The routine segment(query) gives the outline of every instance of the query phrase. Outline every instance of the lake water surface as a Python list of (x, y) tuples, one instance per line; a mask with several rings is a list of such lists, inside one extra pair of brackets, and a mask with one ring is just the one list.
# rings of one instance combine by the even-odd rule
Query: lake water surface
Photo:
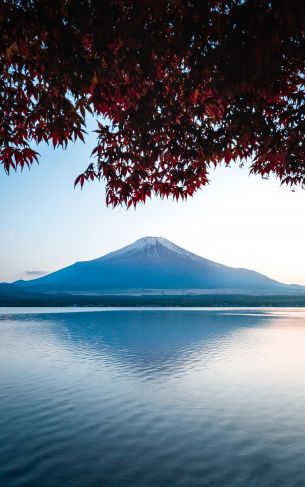
[(265, 310), (258, 309), (168, 310), (153, 309), (84, 311), (74, 310), (2, 309), (0, 315), (0, 487), (71, 487), (203, 487), (208, 486), (241, 487), (305, 487), (305, 309)]

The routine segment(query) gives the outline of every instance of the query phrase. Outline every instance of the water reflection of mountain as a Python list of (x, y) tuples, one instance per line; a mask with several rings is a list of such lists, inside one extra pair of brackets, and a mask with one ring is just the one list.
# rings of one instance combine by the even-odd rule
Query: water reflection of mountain
[(167, 310), (141, 310), (133, 311), (120, 310), (103, 312), (26, 315), (15, 316), (15, 320), (25, 322), (33, 322), (43, 324), (43, 330), (39, 327), (39, 335), (44, 334), (47, 340), (52, 337), (58, 344), (76, 353), (88, 354), (94, 357), (95, 363), (105, 355), (118, 365), (123, 364), (139, 371), (149, 369), (151, 373), (177, 367), (177, 363), (189, 360), (190, 356), (199, 352), (201, 356), (211, 348), (211, 344), (220, 340), (224, 340), (226, 336), (241, 328), (263, 326), (278, 318), (262, 312), (248, 313), (215, 311)]

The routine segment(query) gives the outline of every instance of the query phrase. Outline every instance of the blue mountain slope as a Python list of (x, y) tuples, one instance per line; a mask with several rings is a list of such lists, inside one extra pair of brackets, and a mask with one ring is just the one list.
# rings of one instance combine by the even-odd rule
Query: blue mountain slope
[(43, 277), (29, 281), (18, 281), (18, 285), (42, 292), (109, 292), (122, 292), (140, 290), (225, 290), (280, 291), (289, 287), (251, 270), (231, 268), (208, 260), (189, 252), (165, 239), (157, 237), (145, 237), (128, 246), (97, 259), (84, 262), (79, 262)]

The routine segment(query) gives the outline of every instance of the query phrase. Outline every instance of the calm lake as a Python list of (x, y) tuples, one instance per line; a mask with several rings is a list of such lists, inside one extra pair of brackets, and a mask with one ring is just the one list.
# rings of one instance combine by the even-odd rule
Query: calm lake
[(0, 310), (0, 485), (4, 487), (72, 487), (203, 487), (207, 486), (242, 487), (305, 487), (305, 309), (202, 309), (72, 310), (6, 309)]

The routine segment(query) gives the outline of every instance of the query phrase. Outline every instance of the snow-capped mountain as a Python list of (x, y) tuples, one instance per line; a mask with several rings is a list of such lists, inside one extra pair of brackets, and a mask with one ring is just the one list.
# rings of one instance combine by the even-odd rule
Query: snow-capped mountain
[(205, 260), (207, 263), (214, 264), (214, 263), (203, 258), (184, 249), (164, 238), (160, 237), (144, 237), (123, 248), (108, 254), (98, 259), (105, 261), (109, 259), (113, 260), (128, 259), (141, 256), (154, 261), (159, 261), (171, 255), (171, 257), (176, 256), (182, 258), (187, 258), (193, 260)]
[(289, 287), (256, 272), (245, 269), (238, 269), (225, 266), (211, 261), (190, 252), (161, 237), (144, 237), (129, 245), (97, 259), (77, 263), (43, 277), (29, 281), (17, 281), (17, 285), (29, 287), (33, 290), (41, 292), (76, 292), (95, 293), (148, 291), (193, 290), (228, 290), (232, 291), (243, 290), (267, 292), (280, 290)]

